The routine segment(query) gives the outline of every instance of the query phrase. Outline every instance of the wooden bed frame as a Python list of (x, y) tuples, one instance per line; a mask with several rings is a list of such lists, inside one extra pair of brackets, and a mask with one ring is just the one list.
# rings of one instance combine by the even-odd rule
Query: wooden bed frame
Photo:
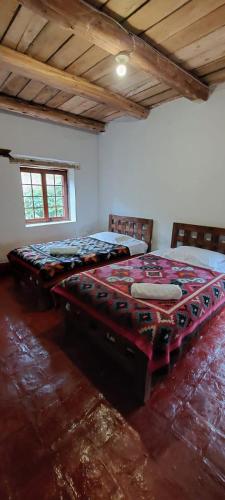
[(127, 235), (136, 238), (136, 239), (145, 241), (148, 245), (148, 251), (151, 251), (151, 246), (153, 226), (153, 220), (141, 218), (121, 216), (110, 214), (109, 217), (109, 224), (108, 228), (110, 232), (115, 232)]
[[(92, 268), (107, 265), (109, 262), (102, 262), (96, 265), (80, 267), (57, 275), (51, 280), (44, 280), (40, 274), (39, 270), (16, 256), (10, 256), (10, 264), (14, 277), (16, 286), (21, 286), (28, 292), (29, 298), (35, 303), (35, 307), (40, 311), (43, 311), (53, 306), (51, 288), (64, 279), (74, 274), (86, 271)], [(153, 221), (154, 220), (134, 217), (121, 216), (110, 214), (109, 217), (109, 231), (116, 232), (134, 237), (147, 243), (149, 252), (151, 249), (151, 245), (153, 226)], [(129, 258), (126, 254), (123, 258), (119, 257), (111, 260), (110, 262), (125, 260)]]
[[(104, 351), (119, 363), (129, 374), (132, 378), (133, 382), (133, 390), (141, 403), (145, 402), (149, 399), (151, 388), (152, 377), (148, 370), (148, 360), (147, 356), (132, 344), (128, 340), (112, 331), (92, 315), (90, 315), (87, 306), (76, 298), (76, 304), (70, 302), (70, 298), (68, 293), (68, 297), (60, 297), (61, 305), (65, 323), (65, 340), (72, 342), (73, 334), (87, 334)], [(225, 253), (225, 229), (178, 223), (174, 223), (173, 226), (171, 245), (174, 248), (182, 244), (204, 248)], [(171, 363), (159, 372), (168, 372), (174, 363), (181, 355), (190, 339), (198, 335), (199, 329), (185, 339), (182, 346), (171, 353)], [(158, 373), (156, 371), (153, 375), (157, 377)]]
[(225, 229), (223, 228), (212, 227), (208, 226), (194, 225), (182, 223), (174, 223), (173, 227), (171, 245), (172, 248), (182, 245), (189, 246), (194, 246), (205, 249), (222, 253), (225, 253)]

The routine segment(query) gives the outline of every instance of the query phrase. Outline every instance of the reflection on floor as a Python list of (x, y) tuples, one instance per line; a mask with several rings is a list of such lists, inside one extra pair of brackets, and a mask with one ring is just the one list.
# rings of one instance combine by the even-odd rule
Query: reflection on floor
[[(62, 343), (63, 333), (58, 312), (50, 311), (43, 313), (32, 312), (19, 294), (15, 294), (12, 280), (6, 277), (0, 279), (0, 413), (0, 499), (36, 500), (55, 499), (96, 499), (203, 500), (221, 500), (225, 494), (225, 311), (212, 321), (182, 360), (178, 362), (169, 376), (155, 386), (151, 399), (147, 405), (139, 407), (133, 396), (131, 383), (120, 370), (87, 342), (85, 334), (83, 339), (77, 339), (65, 350)], [(138, 432), (144, 446), (137, 435), (101, 395), (101, 392)]]

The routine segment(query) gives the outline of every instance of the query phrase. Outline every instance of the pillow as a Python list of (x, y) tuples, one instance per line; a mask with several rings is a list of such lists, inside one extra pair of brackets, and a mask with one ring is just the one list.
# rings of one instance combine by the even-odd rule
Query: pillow
[(146, 242), (141, 240), (136, 239), (128, 235), (126, 235), (114, 232), (99, 232), (101, 233), (96, 233), (89, 236), (99, 240), (118, 245), (122, 245), (126, 246), (129, 250), (131, 256), (137, 255), (139, 254), (143, 254), (147, 252), (148, 246)]
[(115, 239), (115, 240), (117, 243), (121, 243), (125, 242), (129, 240), (133, 240), (135, 238), (133, 238), (128, 235), (118, 234)]
[(184, 262), (188, 264), (215, 270), (221, 272), (221, 270), (225, 264), (225, 255), (218, 252), (213, 251), (191, 246), (180, 246), (176, 248), (167, 249), (162, 251), (153, 252), (154, 254), (159, 255), (166, 258)]
[(114, 244), (118, 244), (129, 240), (134, 240), (130, 236), (114, 232), (110, 232), (106, 231), (107, 232), (101, 232), (90, 235), (90, 237), (92, 237), (99, 240)]

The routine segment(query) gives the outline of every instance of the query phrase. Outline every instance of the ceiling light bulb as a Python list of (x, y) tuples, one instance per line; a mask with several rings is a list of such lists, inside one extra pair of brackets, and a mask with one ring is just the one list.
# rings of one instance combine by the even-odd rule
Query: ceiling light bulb
[(129, 56), (128, 53), (124, 52), (120, 52), (115, 58), (117, 65), (116, 70), (117, 74), (119, 77), (123, 77), (126, 75), (127, 71), (127, 64), (129, 60)]
[(124, 77), (125, 76), (127, 72), (127, 68), (125, 64), (118, 64), (116, 68), (117, 75), (120, 77)]

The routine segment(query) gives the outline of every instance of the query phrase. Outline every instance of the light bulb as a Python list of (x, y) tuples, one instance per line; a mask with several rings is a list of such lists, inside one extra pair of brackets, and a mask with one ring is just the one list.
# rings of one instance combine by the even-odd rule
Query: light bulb
[(125, 52), (120, 52), (115, 58), (116, 64), (117, 62), (116, 71), (117, 75), (122, 78), (123, 77), (126, 75), (127, 71), (127, 64), (129, 60), (129, 55)]
[(116, 68), (117, 75), (120, 77), (124, 77), (126, 75), (127, 71), (127, 66), (124, 64), (118, 64)]

